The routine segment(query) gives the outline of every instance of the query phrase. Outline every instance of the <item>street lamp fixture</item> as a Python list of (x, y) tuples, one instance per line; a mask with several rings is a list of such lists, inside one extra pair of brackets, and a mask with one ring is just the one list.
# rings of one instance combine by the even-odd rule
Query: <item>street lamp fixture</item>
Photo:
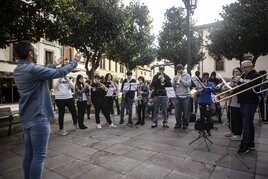
[(191, 42), (190, 25), (190, 15), (193, 14), (195, 9), (196, 9), (197, 5), (197, 0), (182, 0), (185, 5), (185, 6), (187, 10), (187, 17), (186, 15), (187, 23), (187, 71), (190, 75), (191, 71), (191, 68), (192, 64), (191, 66), (192, 61), (191, 52)]

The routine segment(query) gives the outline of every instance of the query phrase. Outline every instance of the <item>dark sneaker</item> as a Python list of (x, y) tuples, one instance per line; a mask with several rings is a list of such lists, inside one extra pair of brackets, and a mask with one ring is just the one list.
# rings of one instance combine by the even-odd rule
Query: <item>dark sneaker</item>
[(169, 128), (170, 127), (166, 124), (163, 124), (164, 129), (165, 128)]
[(153, 128), (157, 127), (157, 123), (152, 123), (154, 124), (150, 127)]
[(138, 121), (138, 122), (135, 123), (135, 125), (140, 125), (142, 123)]
[(141, 125), (144, 125), (145, 123), (146, 122), (141, 122)]
[(247, 148), (251, 150), (256, 150), (255, 144), (251, 145)]
[(87, 129), (88, 127), (84, 125), (79, 127), (81, 129)]
[(120, 121), (119, 125), (120, 124), (123, 124), (124, 122), (125, 121)]
[(176, 125), (175, 124), (174, 129), (178, 129), (181, 128), (181, 125)]
[(187, 127), (189, 126), (183, 126), (182, 130), (183, 128), (184, 130), (189, 128)]
[(242, 148), (241, 148), (236, 152), (239, 154), (245, 154), (249, 152), (250, 150), (248, 148), (244, 147)]

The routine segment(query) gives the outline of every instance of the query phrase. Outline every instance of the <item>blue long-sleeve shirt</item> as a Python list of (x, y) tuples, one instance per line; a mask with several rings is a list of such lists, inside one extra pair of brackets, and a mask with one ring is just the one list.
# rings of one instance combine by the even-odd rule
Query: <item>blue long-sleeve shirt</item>
[(214, 93), (218, 92), (217, 91), (217, 90), (213, 82), (208, 82), (208, 83), (207, 87), (210, 87), (208, 88), (204, 88), (201, 92), (198, 99), (198, 103), (201, 104), (210, 105), (212, 102), (211, 94)]
[(54, 117), (51, 100), (48, 87), (47, 80), (51, 80), (55, 78), (59, 78), (64, 76), (70, 72), (77, 66), (77, 62), (74, 60), (69, 63), (63, 67), (58, 69), (46, 67), (39, 65), (33, 63), (27, 60), (20, 60), (17, 66), (14, 70), (14, 77), (20, 96), (19, 105), (20, 117), (22, 124), (23, 128), (28, 128), (34, 126), (38, 121), (34, 120), (40, 115), (48, 118)]

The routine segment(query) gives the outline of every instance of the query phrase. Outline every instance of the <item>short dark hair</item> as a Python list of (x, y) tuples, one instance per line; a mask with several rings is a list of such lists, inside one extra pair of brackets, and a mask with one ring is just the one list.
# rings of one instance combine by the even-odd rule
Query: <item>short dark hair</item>
[(180, 70), (184, 68), (182, 64), (178, 64), (176, 67), (176, 70)]
[(127, 71), (126, 75), (128, 75), (126, 76), (132, 75), (132, 71)]
[(34, 47), (32, 46), (31, 42), (27, 40), (22, 40), (24, 41), (20, 41), (15, 47), (15, 49), (17, 53), (20, 58), (20, 59), (24, 59), (27, 58), (27, 57), (29, 53), (29, 51), (34, 51)]
[(139, 76), (138, 79), (139, 80), (143, 80), (141, 81), (145, 82), (145, 80), (143, 76)]
[(204, 76), (209, 76), (209, 73), (207, 72), (205, 72), (201, 75)]

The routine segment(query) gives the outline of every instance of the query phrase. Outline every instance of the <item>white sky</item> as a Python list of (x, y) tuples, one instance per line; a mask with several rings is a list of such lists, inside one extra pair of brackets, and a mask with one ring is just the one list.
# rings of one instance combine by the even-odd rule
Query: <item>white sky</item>
[[(193, 20), (197, 21), (196, 25), (208, 24), (220, 19), (219, 13), (222, 12), (222, 6), (225, 5), (229, 4), (236, 1), (237, 0), (198, 0), (197, 3), (197, 7), (194, 12), (194, 14), (192, 17)], [(185, 7), (183, 1), (181, 0), (140, 0), (141, 3), (143, 3), (148, 6), (148, 7), (150, 11), (150, 15), (153, 20), (153, 32), (156, 36), (161, 29), (164, 19), (164, 14), (168, 8), (173, 7), (171, 6), (180, 7)], [(132, 1), (130, 0), (122, 0), (123, 3), (127, 4)]]

